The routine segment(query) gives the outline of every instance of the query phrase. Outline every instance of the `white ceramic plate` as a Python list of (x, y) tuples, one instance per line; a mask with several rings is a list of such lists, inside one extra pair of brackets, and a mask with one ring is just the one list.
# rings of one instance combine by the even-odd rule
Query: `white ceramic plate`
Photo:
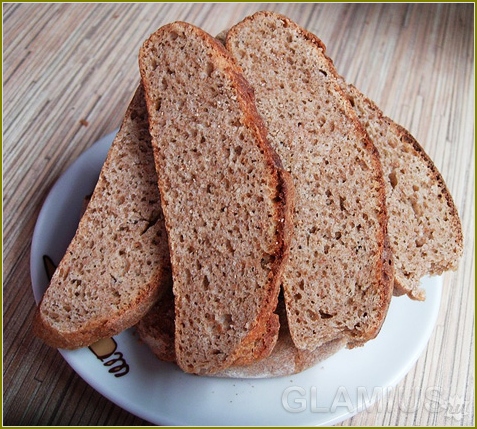
[[(386, 402), (386, 396), (411, 368), (425, 348), (436, 321), (440, 304), (442, 283), (440, 277), (422, 279), (422, 284), (428, 294), (425, 302), (415, 302), (405, 297), (393, 298), (387, 318), (378, 338), (357, 349), (341, 351), (313, 368), (296, 375), (272, 379), (222, 379), (189, 375), (181, 372), (175, 365), (158, 361), (145, 345), (139, 342), (132, 328), (109, 340), (109, 350), (100, 351), (87, 348), (74, 351), (59, 351), (76, 372), (97, 391), (124, 409), (154, 424), (171, 425), (275, 425), (283, 426), (335, 424), (365, 409), (377, 400)], [(39, 301), (49, 282), (44, 260), (45, 254), (52, 260), (54, 265), (58, 264), (76, 230), (84, 197), (92, 192), (115, 132), (103, 138), (82, 154), (55, 184), (46, 200), (38, 218), (32, 241), (31, 270), (34, 300)]]

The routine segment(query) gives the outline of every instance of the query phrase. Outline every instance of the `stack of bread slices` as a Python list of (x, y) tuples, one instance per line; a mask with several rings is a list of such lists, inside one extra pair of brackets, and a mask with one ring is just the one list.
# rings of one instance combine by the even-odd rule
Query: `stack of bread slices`
[(413, 299), (426, 299), (418, 284), (422, 277), (456, 269), (463, 245), (461, 225), (454, 203), (438, 170), (408, 131), (384, 116), (377, 106), (339, 76), (320, 39), (282, 15), (259, 11), (215, 38), (193, 25), (178, 21), (161, 27), (146, 40), (138, 53), (141, 82), (112, 145), (92, 197), (72, 241), (37, 309), (34, 332), (50, 346), (72, 349), (86, 346), (135, 325), (140, 337), (160, 359), (177, 363), (184, 372), (229, 377), (270, 377), (300, 372), (344, 347), (358, 347), (377, 336), (386, 317), (392, 295), (406, 294)]

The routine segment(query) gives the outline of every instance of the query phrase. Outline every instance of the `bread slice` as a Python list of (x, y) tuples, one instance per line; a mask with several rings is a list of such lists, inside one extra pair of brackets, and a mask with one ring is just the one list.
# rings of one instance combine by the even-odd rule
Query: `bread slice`
[(226, 46), (255, 90), (257, 107), (268, 129), (268, 139), (281, 158), (284, 166), (293, 176), (296, 195), (294, 218), (294, 234), (291, 245), (289, 261), (285, 268), (283, 283), (290, 331), (295, 345), (300, 349), (313, 350), (320, 345), (343, 335), (347, 337), (349, 347), (363, 344), (377, 335), (385, 318), (392, 293), (392, 260), (387, 241), (387, 220), (382, 169), (377, 152), (359, 122), (350, 104), (339, 87), (337, 74), (331, 60), (325, 54), (325, 46), (319, 39), (283, 16), (269, 12), (258, 12), (230, 29), (226, 37)]
[(176, 362), (175, 343), (175, 308), (172, 287), (158, 299), (154, 305), (143, 318), (139, 321), (135, 327), (138, 335), (142, 342), (148, 345), (153, 352), (161, 361), (172, 362)]
[(463, 237), (461, 223), (453, 200), (441, 175), (432, 161), (412, 135), (405, 129), (384, 115), (376, 105), (353, 86), (341, 79), (341, 87), (352, 104), (357, 115), (378, 151), (382, 162), (386, 187), (386, 200), (389, 217), (388, 230), (395, 267), (394, 290), (397, 295), (404, 293), (414, 299), (421, 300), (425, 299), (425, 291), (420, 288), (420, 279), (426, 275), (439, 275), (448, 270), (455, 270), (463, 251)]
[(223, 46), (204, 31), (187, 23), (175, 22), (160, 28), (146, 40), (140, 50), (139, 63), (147, 104), (159, 187), (168, 235), (173, 277), (173, 290), (175, 301), (175, 351), (178, 364), (184, 371), (199, 374), (215, 373), (235, 363), (246, 363), (269, 355), (278, 337), (278, 316), (274, 313), (277, 303), (281, 274), (289, 243), (291, 189), (286, 172), (281, 168), (279, 159), (268, 143), (263, 123), (255, 108), (253, 92)]
[(112, 336), (134, 325), (143, 317), (172, 281), (166, 232), (160, 201), (148, 127), (147, 111), (141, 86), (132, 99), (121, 127), (113, 142), (100, 173), (99, 179), (73, 239), (54, 273), (50, 283), (36, 311), (33, 328), (36, 335), (52, 347), (73, 349), (90, 345), (100, 339)]
[[(311, 351), (297, 349), (293, 343), (289, 332), (284, 302), (280, 297), (277, 310), (280, 321), (280, 329), (277, 342), (271, 354), (265, 358), (246, 365), (233, 365), (213, 375), (217, 377), (230, 378), (267, 378), (291, 375), (305, 370), (323, 361), (344, 347), (347, 341), (344, 337), (333, 340)], [(170, 293), (164, 294), (142, 320), (135, 326), (139, 337), (161, 361), (175, 362), (174, 337), (174, 299), (171, 289)]]

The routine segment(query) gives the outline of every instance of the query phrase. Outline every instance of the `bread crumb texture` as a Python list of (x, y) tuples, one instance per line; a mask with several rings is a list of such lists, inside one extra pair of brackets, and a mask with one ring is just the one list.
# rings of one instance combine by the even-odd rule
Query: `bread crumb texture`
[(166, 284), (170, 284), (170, 266), (166, 232), (160, 200), (149, 135), (147, 131), (147, 113), (142, 93), (137, 93), (122, 126), (111, 147), (91, 199), (81, 220), (76, 233), (56, 271), (39, 307), (37, 334), (54, 346), (64, 348), (75, 348), (88, 345), (101, 338), (116, 334), (136, 323), (152, 305)]
[(382, 111), (353, 86), (341, 81), (342, 86), (351, 102), (360, 120), (364, 125), (379, 152), (382, 163), (386, 186), (386, 200), (389, 217), (388, 231), (395, 264), (395, 280), (399, 289), (416, 299), (425, 299), (425, 293), (419, 286), (420, 279), (426, 275), (439, 275), (448, 270), (455, 270), (463, 251), (463, 240), (461, 223), (455, 205), (442, 177), (432, 161), (412, 135), (402, 127), (383, 115)]
[(321, 41), (283, 17), (267, 12), (256, 14), (231, 29), (228, 34), (226, 44), (255, 90), (258, 109), (268, 128), (268, 138), (294, 179), (296, 194), (294, 221), (295, 228), (290, 253), (283, 280), (289, 321), (293, 339), (298, 348), (312, 350), (321, 344), (346, 333), (352, 342), (365, 341), (378, 333), (389, 303), (389, 280), (383, 279), (385, 218), (383, 184), (378, 157), (359, 125), (350, 105), (339, 89), (333, 64), (324, 54), (325, 48)]
[(187, 372), (210, 373), (227, 366), (251, 331), (268, 322), (276, 305), (279, 288), (276, 265), (283, 249), (282, 225), (283, 219), (278, 173), (253, 103), (251, 92), (226, 52), (212, 37), (187, 24), (175, 23), (159, 29), (143, 46), (140, 56), (140, 67), (146, 90), (159, 184), (169, 237), (174, 279), (176, 352), (179, 365)]

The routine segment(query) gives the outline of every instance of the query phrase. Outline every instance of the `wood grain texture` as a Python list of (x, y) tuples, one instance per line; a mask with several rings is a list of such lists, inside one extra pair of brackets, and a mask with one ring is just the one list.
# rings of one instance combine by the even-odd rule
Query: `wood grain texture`
[[(56, 180), (82, 152), (100, 138), (118, 127), (138, 81), (137, 51), (144, 39), (162, 24), (178, 20), (190, 22), (215, 35), (253, 12), (266, 8), (283, 13), (321, 38), (340, 73), (377, 103), (387, 115), (408, 129), (424, 147), (444, 177), (458, 208), (462, 220), (465, 240), (464, 256), (457, 271), (445, 274), (442, 305), (434, 332), (425, 351), (412, 369), (395, 389), (396, 394), (340, 424), (344, 426), (468, 426), (474, 423), (474, 190), (474, 4), (332, 4), (180, 3), (174, 4), (12, 3), (3, 5), (3, 333), (3, 424), (8, 425), (146, 425), (150, 424), (112, 404), (83, 381), (68, 365), (57, 351), (49, 348), (32, 336), (30, 327), (35, 304), (31, 290), (29, 262), (32, 231), (45, 197)], [(449, 407), (458, 401), (462, 404), (461, 409)]]

